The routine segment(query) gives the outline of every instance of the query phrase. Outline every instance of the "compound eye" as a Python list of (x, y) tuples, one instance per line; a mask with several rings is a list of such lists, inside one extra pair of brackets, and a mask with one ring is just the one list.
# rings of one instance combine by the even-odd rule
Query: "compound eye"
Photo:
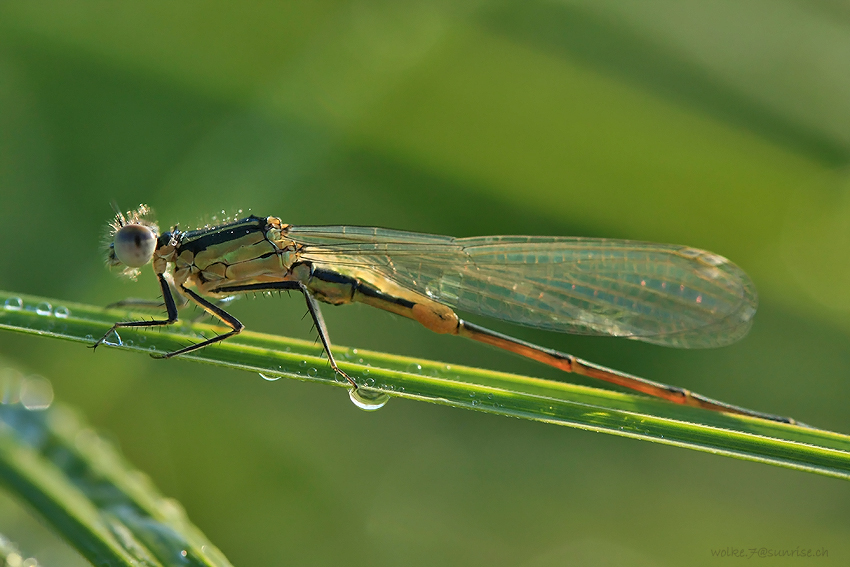
[(126, 266), (134, 268), (141, 267), (151, 260), (156, 248), (156, 236), (149, 227), (137, 224), (127, 224), (119, 229), (114, 235), (113, 247), (116, 258)]

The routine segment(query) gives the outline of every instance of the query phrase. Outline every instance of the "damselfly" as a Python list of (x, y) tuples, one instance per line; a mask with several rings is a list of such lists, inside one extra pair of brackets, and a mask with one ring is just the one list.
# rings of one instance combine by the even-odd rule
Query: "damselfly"
[(737, 407), (689, 391), (606, 368), (569, 355), (483, 328), (459, 318), (454, 309), (536, 328), (569, 333), (624, 337), (661, 345), (684, 348), (718, 347), (737, 341), (748, 332), (758, 303), (753, 283), (741, 269), (717, 254), (684, 246), (595, 238), (522, 236), (449, 237), (377, 228), (345, 226), (291, 226), (274, 217), (253, 216), (191, 231), (172, 230), (160, 234), (145, 205), (125, 215), (117, 210), (108, 247), (108, 264), (132, 275), (151, 261), (162, 292), (167, 319), (116, 323), (93, 347), (118, 328), (171, 325), (179, 319), (172, 289), (227, 325), (230, 331), (157, 357), (168, 358), (203, 348), (242, 332), (244, 324), (213, 301), (245, 292), (291, 290), (302, 293), (331, 367), (357, 389), (357, 384), (337, 365), (319, 305), (359, 302), (414, 319), (432, 331), (467, 337), (561, 369), (602, 380), (680, 404), (792, 423), (791, 419)]

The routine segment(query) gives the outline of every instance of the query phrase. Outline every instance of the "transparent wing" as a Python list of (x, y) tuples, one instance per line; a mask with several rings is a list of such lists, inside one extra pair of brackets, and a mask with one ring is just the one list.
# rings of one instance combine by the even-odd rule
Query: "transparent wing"
[(748, 331), (757, 306), (757, 297), (752, 281), (742, 270), (721, 256), (689, 247), (618, 240), (570, 237), (501, 236), (455, 238), (375, 228), (334, 226), (316, 227), (293, 227), (287, 236), (304, 245), (303, 258), (342, 272), (355, 273), (379, 288), (385, 279), (459, 310), (542, 329), (579, 334), (622, 336), (656, 344), (685, 348), (702, 348), (726, 345), (743, 337)]

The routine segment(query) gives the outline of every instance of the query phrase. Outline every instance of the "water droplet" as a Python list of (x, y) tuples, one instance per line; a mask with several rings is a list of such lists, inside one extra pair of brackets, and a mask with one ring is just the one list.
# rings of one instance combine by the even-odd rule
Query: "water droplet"
[(318, 372), (318, 371), (316, 368), (312, 367), (307, 371), (307, 375), (311, 377), (313, 377), (317, 376)]
[(20, 311), (23, 307), (23, 302), (21, 298), (17, 297), (13, 297), (7, 299), (4, 304), (4, 309), (11, 311)]
[(302, 360), (298, 363), (301, 368), (302, 366), (302, 368), (307, 366), (307, 362), (306, 360)]
[(287, 346), (286, 348), (285, 346), (285, 352), (291, 352), (291, 347)]
[(416, 363), (411, 363), (407, 368), (407, 372), (411, 373), (420, 374), (422, 373), (422, 367), (420, 364)]
[(47, 302), (40, 302), (36, 307), (35, 311), (38, 315), (47, 316), (52, 315), (52, 305)]
[(349, 395), (352, 402), (358, 407), (366, 411), (374, 411), (384, 407), (389, 400), (389, 395), (376, 390), (370, 390), (362, 388), (353, 388), (349, 390)]
[(88, 341), (92, 341), (93, 340), (93, 336), (89, 334), (84, 337), (84, 340)]
[(122, 344), (125, 346), (131, 347), (129, 346), (134, 346), (134, 341), (130, 340), (128, 340)]
[(57, 306), (54, 311), (55, 317), (62, 319), (69, 317), (70, 313), (69, 309), (64, 306)]
[(472, 406), (478, 406), (480, 402), (478, 401), (480, 400), (473, 400), (472, 402)]
[(152, 344), (149, 348), (150, 351), (156, 351), (156, 347), (153, 345)]
[(370, 369), (369, 368), (365, 368), (367, 369), (364, 369), (362, 373), (361, 373), (363, 377), (368, 377), (370, 373)]
[(21, 386), (20, 395), (20, 400), (23, 406), (29, 410), (46, 410), (51, 404), (54, 397), (52, 386), (49, 380), (37, 375), (26, 377)]
[(267, 375), (263, 373), (259, 373), (260, 377), (262, 377), (264, 380), (272, 382), (280, 379), (280, 376)]

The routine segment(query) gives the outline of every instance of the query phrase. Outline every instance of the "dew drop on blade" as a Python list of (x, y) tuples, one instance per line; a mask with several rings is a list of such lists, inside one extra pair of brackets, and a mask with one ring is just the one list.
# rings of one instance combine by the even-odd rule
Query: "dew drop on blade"
[(20, 311), (23, 307), (23, 302), (21, 298), (17, 297), (7, 298), (4, 304), (4, 309), (11, 311)]
[(382, 392), (373, 390), (369, 390), (361, 387), (361, 388), (353, 388), (349, 390), (349, 395), (352, 402), (358, 407), (366, 411), (374, 411), (384, 407), (389, 400), (390, 396)]
[(280, 376), (267, 375), (259, 372), (260, 378), (261, 376), (264, 380), (272, 382), (280, 379)]

